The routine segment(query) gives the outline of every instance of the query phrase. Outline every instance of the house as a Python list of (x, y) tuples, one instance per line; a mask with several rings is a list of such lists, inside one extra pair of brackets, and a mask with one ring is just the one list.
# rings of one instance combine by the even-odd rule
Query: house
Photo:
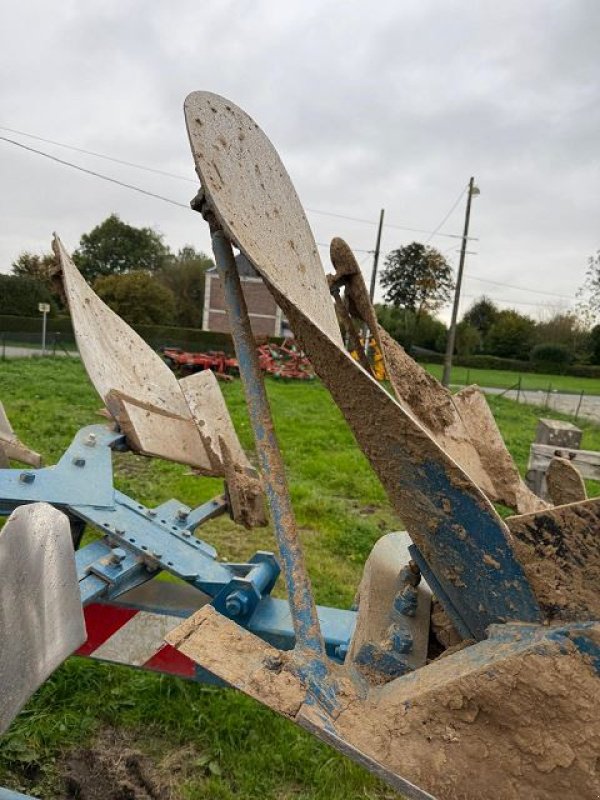
[[(252, 330), (255, 336), (277, 337), (290, 335), (288, 324), (261, 277), (247, 259), (240, 253), (235, 258), (242, 288), (248, 310)], [(230, 333), (230, 327), (225, 305), (223, 289), (216, 267), (211, 267), (206, 273), (202, 330), (208, 331)]]

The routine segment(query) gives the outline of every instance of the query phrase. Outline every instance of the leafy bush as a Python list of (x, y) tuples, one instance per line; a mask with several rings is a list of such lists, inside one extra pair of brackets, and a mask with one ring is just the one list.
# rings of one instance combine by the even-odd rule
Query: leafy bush
[(13, 275), (0, 275), (0, 314), (19, 315), (37, 317), (39, 321), (38, 303), (50, 303), (52, 314), (56, 311), (55, 303), (47, 287), (41, 282), (28, 277), (24, 277)]
[(552, 373), (557, 372), (563, 375), (567, 366), (572, 362), (573, 358), (569, 348), (561, 344), (544, 343), (536, 345), (531, 351), (530, 355), (530, 359), (533, 364), (542, 371), (546, 371)]

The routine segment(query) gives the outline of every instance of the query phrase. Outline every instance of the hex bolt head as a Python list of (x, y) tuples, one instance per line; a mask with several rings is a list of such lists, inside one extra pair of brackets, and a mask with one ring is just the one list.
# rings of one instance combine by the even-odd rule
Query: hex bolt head
[(343, 661), (346, 657), (348, 652), (348, 644), (339, 644), (335, 649), (335, 656), (339, 659)]
[(239, 591), (235, 591), (225, 600), (225, 607), (228, 614), (233, 617), (239, 616), (247, 612), (248, 608), (248, 597), (243, 593)]
[(393, 604), (395, 610), (406, 616), (415, 617), (418, 606), (418, 590), (414, 587), (408, 584), (403, 590), (396, 595)]
[(400, 628), (397, 628), (390, 631), (389, 638), (391, 645), (395, 652), (400, 653), (410, 653), (413, 647), (413, 639), (410, 633)]
[(152, 518), (156, 516), (156, 511), (155, 511), (151, 509), (147, 509), (146, 512), (146, 516), (150, 517)]
[(117, 547), (112, 550), (110, 558), (111, 562), (115, 565), (120, 565), (122, 561), (126, 558), (127, 552), (123, 548)]
[(35, 474), (31, 472), (24, 472), (20, 474), (19, 478), (20, 482), (24, 483), (29, 484), (33, 483), (35, 480)]
[(177, 519), (181, 521), (185, 521), (188, 517), (190, 512), (184, 509), (179, 509), (177, 512)]
[(85, 445), (90, 447), (94, 447), (96, 444), (97, 438), (96, 440), (96, 435), (93, 433), (89, 433), (85, 439), (84, 442)]

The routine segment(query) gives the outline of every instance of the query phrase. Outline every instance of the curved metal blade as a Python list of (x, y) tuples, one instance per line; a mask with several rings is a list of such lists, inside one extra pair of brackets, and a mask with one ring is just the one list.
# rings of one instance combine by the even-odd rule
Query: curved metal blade
[(473, 636), (482, 639), (489, 624), (513, 619), (540, 621), (540, 609), (512, 549), (508, 532), (489, 501), (461, 468), (439, 446), (418, 420), (387, 394), (344, 350), (324, 272), (302, 207), (281, 160), (267, 137), (250, 117), (231, 102), (210, 93), (195, 92), (186, 99), (185, 114), (191, 145), (207, 204), (221, 224), (266, 281), (321, 378), (339, 406), (414, 541)]
[(13, 512), (0, 533), (0, 733), (4, 731), (32, 694), (62, 662), (86, 640), (86, 635), (69, 522), (64, 514), (43, 502), (19, 507)]
[(37, 468), (41, 467), (42, 459), (40, 455), (23, 444), (15, 434), (9, 420), (2, 403), (0, 401), (0, 463), (4, 455), (8, 467), (8, 459), (13, 459)]
[(373, 334), (383, 356), (385, 368), (398, 402), (416, 416), (441, 446), (470, 476), (491, 500), (500, 502), (520, 513), (528, 513), (546, 508), (547, 504), (530, 491), (521, 478), (514, 462), (506, 447), (483, 393), (477, 386), (467, 387), (454, 395), (422, 367), (379, 325), (359, 266), (350, 247), (343, 239), (336, 237), (331, 241), (330, 254), (336, 275), (329, 277), (330, 285), (345, 286), (345, 297), (348, 313), (361, 319)]

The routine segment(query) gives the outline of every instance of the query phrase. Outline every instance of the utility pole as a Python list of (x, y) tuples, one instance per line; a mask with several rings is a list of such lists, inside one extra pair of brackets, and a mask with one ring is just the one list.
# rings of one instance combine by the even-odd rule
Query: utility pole
[(471, 177), (469, 183), (464, 226), (459, 264), (455, 289), (451, 321), (448, 336), (443, 369), (442, 384), (447, 387), (450, 382), (453, 355), (455, 344), (458, 311), (460, 300), (461, 287), (467, 247), (472, 197), (480, 194), (479, 188), (474, 185), (474, 177)]
[(370, 291), (369, 293), (372, 304), (373, 303), (376, 285), (376, 281), (379, 257), (380, 253), (380, 247), (384, 215), (384, 209), (381, 209), (380, 214), (376, 243), (370, 286)]

